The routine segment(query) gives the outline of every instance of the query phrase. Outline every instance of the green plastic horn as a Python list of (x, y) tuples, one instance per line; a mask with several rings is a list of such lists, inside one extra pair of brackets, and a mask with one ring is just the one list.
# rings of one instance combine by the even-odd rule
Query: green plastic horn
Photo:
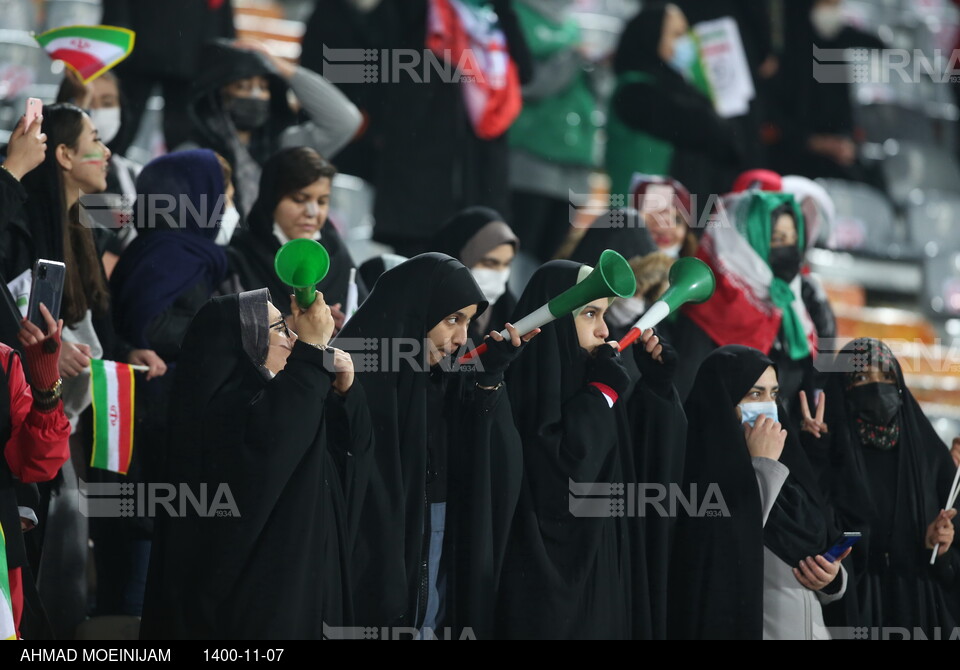
[(297, 239), (284, 244), (275, 256), (275, 271), (279, 278), (286, 284), (294, 288), (296, 299), (301, 308), (308, 309), (316, 300), (316, 285), (326, 277), (330, 267), (330, 258), (328, 253), (320, 243), (309, 239)]
[(676, 261), (671, 268), (669, 275), (670, 287), (658, 301), (653, 304), (620, 342), (620, 351), (624, 350), (636, 341), (644, 331), (654, 327), (685, 303), (699, 304), (708, 301), (713, 295), (716, 288), (716, 280), (713, 272), (708, 265), (699, 259), (688, 257)]
[[(520, 319), (514, 326), (521, 335), (525, 335), (598, 299), (616, 296), (623, 298), (632, 297), (636, 291), (636, 277), (630, 265), (619, 253), (612, 250), (606, 250), (602, 254), (596, 267), (586, 279), (554, 298), (534, 312)], [(480, 355), (486, 351), (486, 343), (461, 357), (460, 361), (465, 362)], [(509, 338), (509, 332), (505, 330), (500, 333), (504, 338)]]

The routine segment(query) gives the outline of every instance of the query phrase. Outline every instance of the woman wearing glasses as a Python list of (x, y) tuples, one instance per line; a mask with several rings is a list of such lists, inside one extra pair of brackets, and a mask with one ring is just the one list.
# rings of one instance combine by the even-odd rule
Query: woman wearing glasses
[(196, 494), (206, 486), (211, 509), (158, 519), (141, 633), (145, 639), (319, 639), (333, 629), (353, 624), (348, 571), (356, 517), (365, 488), (368, 458), (372, 450), (372, 425), (362, 387), (354, 382), (353, 363), (346, 353), (327, 347), (335, 323), (321, 293), (307, 311), (291, 300), (290, 331), (265, 289), (213, 299), (199, 312), (185, 338), (176, 375), (171, 406), (171, 435), (165, 481), (178, 482)]

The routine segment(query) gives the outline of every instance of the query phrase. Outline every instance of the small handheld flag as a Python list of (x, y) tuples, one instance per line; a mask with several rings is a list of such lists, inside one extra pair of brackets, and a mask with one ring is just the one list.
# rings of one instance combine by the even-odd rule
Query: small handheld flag
[(94, 419), (94, 441), (91, 466), (127, 475), (132, 456), (133, 446), (135, 386), (133, 367), (125, 364), (100, 360), (91, 360), (91, 385)]
[(5, 538), (2, 527), (0, 527), (0, 640), (17, 640), (16, 628), (13, 615), (8, 568), (6, 558)]
[(83, 84), (87, 84), (115, 66), (126, 58), (132, 52), (135, 41), (135, 33), (127, 28), (100, 26), (72, 26), (54, 29), (36, 36), (36, 40), (52, 59), (62, 61), (76, 73)]

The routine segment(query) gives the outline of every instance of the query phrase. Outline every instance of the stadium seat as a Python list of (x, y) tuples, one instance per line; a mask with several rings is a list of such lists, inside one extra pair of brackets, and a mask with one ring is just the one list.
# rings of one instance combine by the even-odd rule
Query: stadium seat
[(924, 259), (924, 270), (923, 291), (921, 305), (927, 312), (940, 319), (960, 317), (960, 253), (953, 251)]
[(905, 237), (897, 221), (892, 205), (881, 192), (866, 184), (833, 179), (820, 179), (821, 183), (834, 201), (836, 208), (836, 215), (827, 234), (827, 248), (858, 253), (883, 258), (900, 258), (905, 252)]
[(935, 121), (923, 110), (915, 108), (905, 107), (897, 103), (879, 103), (856, 107), (855, 112), (859, 128), (863, 131), (865, 141), (882, 145), (889, 139), (912, 142), (928, 146), (936, 144), (942, 140), (938, 135), (939, 129)]
[(912, 202), (922, 202), (922, 191), (935, 190), (948, 193), (960, 193), (960, 165), (951, 149), (939, 146), (923, 146), (908, 142), (898, 142), (882, 164), (882, 170), (890, 197), (895, 204), (905, 206)]
[(345, 174), (337, 174), (333, 180), (331, 196), (330, 218), (346, 240), (371, 240), (374, 224), (374, 214), (375, 190), (373, 186), (361, 178)]
[(933, 257), (945, 252), (960, 250), (960, 210), (960, 193), (942, 193), (934, 191), (925, 191), (913, 195), (918, 201), (907, 205), (905, 215), (910, 245), (918, 254)]

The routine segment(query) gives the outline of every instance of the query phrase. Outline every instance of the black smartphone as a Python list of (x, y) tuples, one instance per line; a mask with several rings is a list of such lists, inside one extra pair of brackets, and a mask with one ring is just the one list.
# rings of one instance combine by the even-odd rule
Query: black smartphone
[(39, 308), (41, 303), (47, 307), (56, 322), (59, 318), (62, 301), (65, 276), (65, 265), (61, 262), (39, 259), (34, 266), (30, 297), (28, 307), (27, 319), (45, 333), (47, 332), (46, 322)]

